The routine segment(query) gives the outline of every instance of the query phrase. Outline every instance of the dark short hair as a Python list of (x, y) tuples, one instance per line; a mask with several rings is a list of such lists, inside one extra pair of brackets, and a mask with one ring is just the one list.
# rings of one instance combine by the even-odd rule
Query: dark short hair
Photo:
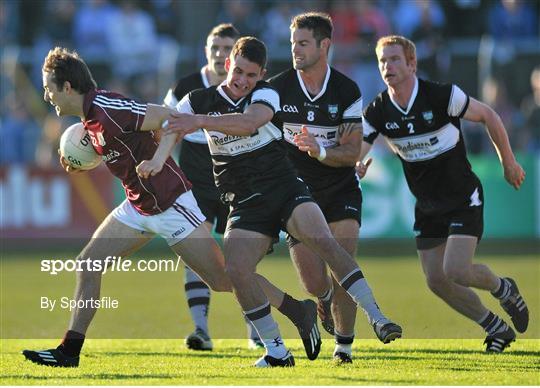
[(229, 23), (224, 23), (216, 26), (212, 29), (208, 35), (208, 37), (212, 37), (215, 36), (223, 38), (231, 38), (236, 41), (240, 36), (240, 34), (233, 24)]
[(318, 46), (324, 38), (332, 39), (333, 25), (332, 20), (329, 14), (321, 12), (308, 12), (306, 13), (300, 14), (294, 17), (291, 22), (290, 29), (306, 29), (312, 31), (314, 37)]
[(58, 89), (62, 88), (66, 81), (70, 82), (72, 88), (78, 92), (84, 94), (96, 88), (97, 85), (87, 65), (79, 55), (75, 51), (71, 52), (65, 48), (57, 47), (49, 51), (44, 61), (42, 71), (52, 74), (51, 79), (56, 85)]
[(263, 70), (266, 66), (267, 56), (267, 52), (265, 44), (260, 40), (256, 38), (251, 36), (246, 36), (248, 37), (243, 37), (238, 40), (233, 47), (231, 54), (233, 58), (239, 55), (247, 59), (251, 62), (255, 63), (261, 66)]

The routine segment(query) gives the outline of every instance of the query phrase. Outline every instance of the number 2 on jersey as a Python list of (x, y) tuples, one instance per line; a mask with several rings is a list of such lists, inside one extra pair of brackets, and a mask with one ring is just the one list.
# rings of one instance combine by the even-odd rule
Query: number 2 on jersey
[(409, 134), (411, 134), (415, 133), (413, 124), (412, 123), (408, 123), (407, 125), (408, 131), (409, 129)]

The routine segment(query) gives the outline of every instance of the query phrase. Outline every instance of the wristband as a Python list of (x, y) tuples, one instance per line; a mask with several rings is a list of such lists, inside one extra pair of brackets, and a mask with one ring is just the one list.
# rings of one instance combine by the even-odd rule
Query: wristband
[(318, 161), (323, 161), (326, 157), (326, 150), (324, 146), (319, 145), (319, 156), (317, 158)]

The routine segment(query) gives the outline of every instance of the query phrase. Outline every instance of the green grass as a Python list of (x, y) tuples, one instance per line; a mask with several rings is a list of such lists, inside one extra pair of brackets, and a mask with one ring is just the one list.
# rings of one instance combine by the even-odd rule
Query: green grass
[[(539, 289), (540, 273), (539, 258), (535, 256), (482, 255), (476, 260), (488, 264), (496, 273), (515, 278), (531, 312), (530, 327), (504, 355), (483, 354), (483, 333), (479, 326), (456, 313), (428, 290), (417, 257), (405, 257), (360, 259), (361, 266), (383, 311), (404, 327), (404, 339), (384, 346), (377, 341), (363, 314), (358, 313), (354, 349), (355, 364), (349, 367), (335, 368), (330, 361), (334, 343), (329, 335), (323, 333), (323, 347), (318, 361), (310, 362), (305, 357), (294, 326), (277, 312), (273, 314), (296, 357), (297, 367), (292, 370), (256, 370), (250, 366), (261, 354), (245, 349), (245, 328), (239, 307), (230, 294), (212, 294), (210, 310), (210, 328), (215, 344), (215, 351), (210, 353), (194, 353), (187, 350), (180, 339), (192, 330), (183, 290), (182, 274), (172, 272), (150, 273), (134, 272), (105, 274), (101, 295), (119, 299), (120, 306), (117, 310), (99, 310), (89, 331), (79, 369), (65, 370), (39, 367), (25, 361), (20, 353), (23, 348), (39, 349), (56, 346), (66, 328), (70, 312), (60, 309), (50, 312), (40, 309), (40, 296), (55, 298), (72, 295), (75, 281), (72, 272), (54, 276), (41, 272), (39, 259), (67, 256), (48, 254), (3, 255), (1, 264), (0, 327), (1, 384), (118, 385), (174, 384), (221, 385), (350, 385), (363, 384), (492, 385), (496, 384), (525, 385), (540, 385), (540, 294)], [(258, 269), (280, 287), (298, 298), (308, 297), (301, 288), (289, 259), (273, 254), (262, 261)], [(489, 309), (507, 319), (497, 302), (486, 292), (478, 293)], [(137, 255), (149, 259), (152, 253)]]
[(23, 360), (19, 350), (28, 347), (44, 347), (50, 345), (50, 341), (36, 340), (4, 340), (2, 344), (2, 371), (0, 375), (3, 384), (10, 385), (24, 384), (73, 385), (442, 385), (539, 385), (540, 357), (540, 340), (522, 340), (512, 346), (511, 352), (500, 354), (486, 354), (482, 352), (480, 342), (476, 340), (404, 340), (387, 345), (383, 345), (374, 340), (357, 340), (354, 347), (355, 359), (353, 366), (338, 367), (333, 365), (330, 358), (332, 349), (330, 341), (325, 341), (320, 358), (312, 363), (304, 355), (298, 340), (288, 342), (296, 356), (297, 366), (291, 369), (258, 370), (251, 366), (260, 353), (245, 349), (246, 340), (218, 340), (215, 344), (215, 351), (201, 353), (189, 352), (179, 340), (89, 340), (78, 369), (62, 369), (38, 366)]

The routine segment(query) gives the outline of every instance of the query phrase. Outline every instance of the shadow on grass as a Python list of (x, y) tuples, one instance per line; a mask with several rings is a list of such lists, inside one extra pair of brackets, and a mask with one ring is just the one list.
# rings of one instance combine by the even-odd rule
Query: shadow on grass
[[(64, 376), (31, 376), (9, 375), (4, 375), (2, 379), (19, 379), (41, 381), (54, 379), (61, 380), (82, 380), (86, 379), (113, 380), (127, 380), (132, 379), (136, 380), (145, 379), (172, 379), (186, 377), (182, 375), (168, 374), (149, 374), (145, 375), (141, 374), (124, 374), (102, 373), (98, 373), (96, 374), (87, 374)], [(328, 378), (336, 382), (343, 382), (343, 385), (350, 385), (350, 383), (388, 384), (403, 384), (410, 385), (414, 384), (417, 380), (409, 379), (371, 379), (350, 377), (330, 376)], [(257, 381), (262, 379), (262, 376), (241, 376), (242, 381), (250, 380)], [(218, 375), (218, 376), (209, 377), (209, 380), (222, 378), (227, 376)], [(229, 385), (250, 385), (249, 383), (245, 384), (232, 383)], [(336, 383), (332, 385), (341, 385)]]
[[(416, 353), (439, 354), (443, 355), (446, 354), (454, 354), (458, 355), (471, 354), (490, 356), (498, 355), (497, 354), (487, 353), (482, 350), (452, 349), (435, 349), (416, 348), (412, 349), (360, 349), (358, 354), (367, 353), (385, 354), (398, 353)], [(514, 351), (510, 349), (501, 354), (504, 355), (525, 356), (536, 357), (540, 357), (540, 351), (528, 350), (518, 350)]]
[(96, 358), (100, 356), (122, 357), (129, 356), (155, 356), (181, 358), (197, 358), (226, 359), (230, 358), (247, 359), (256, 359), (262, 355), (256, 352), (252, 355), (244, 355), (232, 352), (224, 353), (218, 353), (205, 351), (201, 352), (180, 353), (170, 352), (123, 351), (112, 352), (110, 351), (105, 351), (103, 352), (94, 352), (83, 355), (89, 358)]
[(83, 374), (79, 375), (59, 376), (32, 376), (10, 375), (4, 375), (2, 379), (7, 379), (11, 378), (15, 379), (32, 380), (49, 380), (53, 379), (66, 380), (99, 379), (107, 380), (106, 379), (112, 380), (121, 379), (160, 379), (158, 378), (168, 379), (175, 376), (164, 374), (149, 374), (145, 375), (141, 374), (123, 374), (101, 373), (96, 374)]

